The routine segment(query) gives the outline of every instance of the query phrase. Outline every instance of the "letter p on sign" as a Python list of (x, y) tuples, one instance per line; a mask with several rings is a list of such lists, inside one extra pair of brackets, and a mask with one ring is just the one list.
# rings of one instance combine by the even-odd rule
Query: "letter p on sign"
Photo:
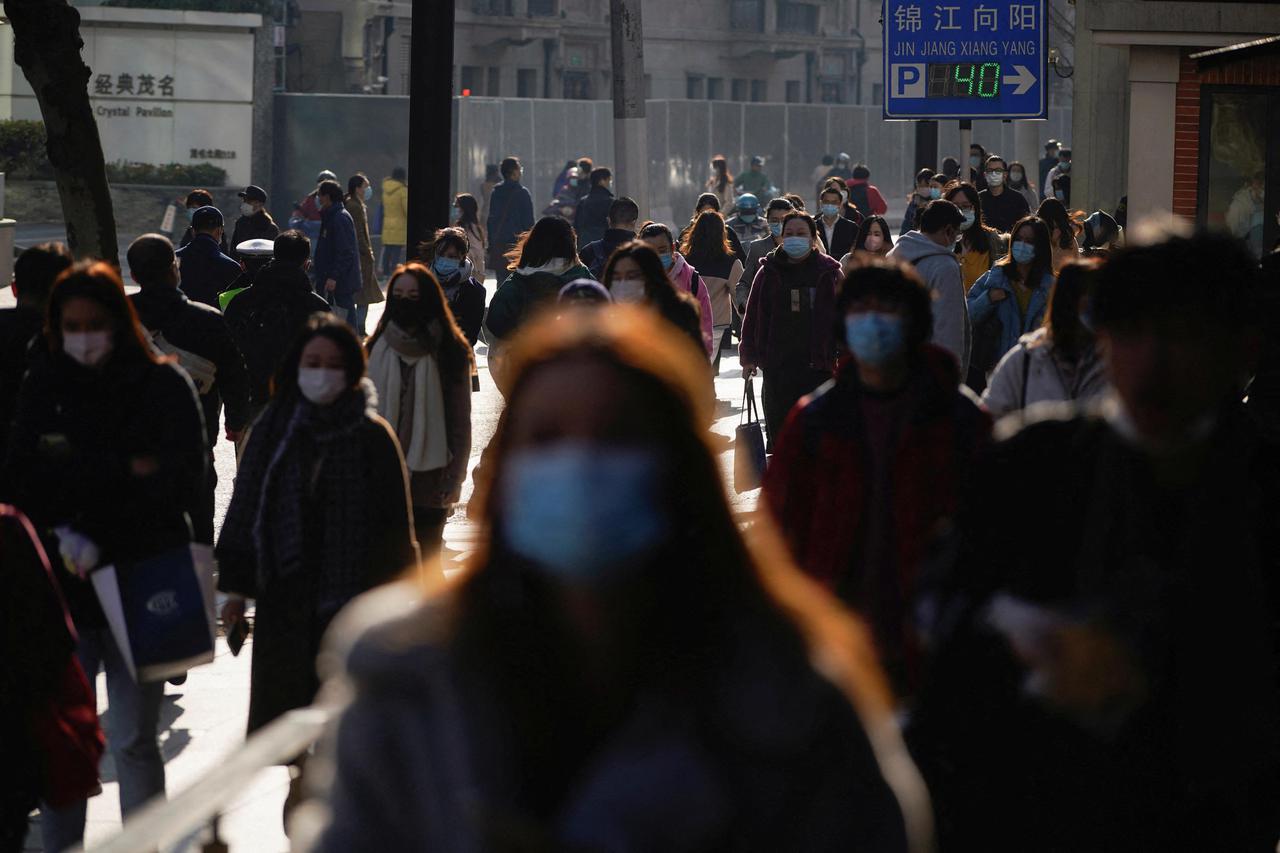
[(891, 69), (893, 93), (893, 98), (923, 98), (927, 96), (924, 72), (925, 64), (892, 64)]

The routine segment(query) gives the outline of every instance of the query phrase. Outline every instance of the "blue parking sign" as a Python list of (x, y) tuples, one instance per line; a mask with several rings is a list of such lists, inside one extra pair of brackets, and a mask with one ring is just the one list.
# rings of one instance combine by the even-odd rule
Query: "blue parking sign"
[(1047, 117), (1047, 0), (885, 0), (883, 21), (885, 98), (883, 116), (887, 119), (1042, 119)]

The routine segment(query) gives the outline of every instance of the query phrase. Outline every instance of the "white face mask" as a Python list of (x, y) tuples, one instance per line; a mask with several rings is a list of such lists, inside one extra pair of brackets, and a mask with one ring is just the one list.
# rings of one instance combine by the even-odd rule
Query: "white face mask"
[(618, 279), (613, 282), (610, 293), (615, 303), (637, 303), (642, 302), (645, 296), (644, 279)]
[(883, 244), (883, 238), (877, 235), (868, 235), (864, 243), (864, 247), (867, 251), (876, 252)]
[(91, 332), (63, 332), (63, 351), (71, 358), (80, 364), (89, 367), (96, 367), (105, 360), (113, 350), (112, 334), (108, 331), (95, 331)]
[(346, 372), (339, 369), (299, 367), (298, 382), (299, 388), (304, 397), (313, 404), (321, 406), (330, 404), (348, 389)]
[(247, 202), (242, 202), (240, 206), (240, 211), (243, 216), (251, 216), (255, 211), (253, 205)]

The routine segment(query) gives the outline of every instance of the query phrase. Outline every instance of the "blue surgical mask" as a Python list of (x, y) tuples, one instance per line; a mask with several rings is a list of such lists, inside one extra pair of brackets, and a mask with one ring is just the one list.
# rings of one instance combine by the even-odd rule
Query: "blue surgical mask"
[(1071, 161), (1061, 161), (1059, 164), (1059, 171), (1065, 173), (1070, 172), (1071, 168)]
[(1016, 263), (1023, 264), (1031, 263), (1036, 258), (1036, 252), (1034, 244), (1023, 241), (1013, 241), (1011, 248), (1011, 256)]
[(739, 213), (739, 217), (742, 222), (749, 224), (754, 223), (758, 215), (754, 212), (746, 213), (748, 212)]
[(369, 202), (372, 198), (373, 194), (373, 190), (371, 185), (366, 184), (364, 188), (363, 195), (364, 201)]
[(769, 224), (770, 231), (773, 237), (777, 238), (781, 236), (783, 227), (783, 224), (779, 222), (773, 222)]
[(662, 544), (671, 528), (660, 494), (660, 461), (654, 452), (586, 442), (564, 441), (553, 445), (518, 451), (508, 461), (500, 486), (503, 540), (511, 551), (529, 560), (549, 576), (563, 582), (597, 584), (624, 579), (644, 567), (643, 558)]
[(941, 198), (942, 194), (941, 188), (937, 187), (930, 187), (929, 192), (929, 198), (932, 200), (936, 200)]
[(1059, 189), (1055, 189), (1054, 194), (1055, 198), (1061, 201), (1065, 202), (1066, 196), (1065, 191)]
[(970, 166), (974, 169), (978, 169), (981, 165), (981, 161), (978, 156), (974, 155), (975, 156), (970, 156), (969, 161)]
[(443, 278), (449, 278), (456, 274), (460, 268), (461, 262), (457, 259), (441, 256), (434, 259), (433, 268), (437, 275)]
[(660, 253), (659, 257), (664, 270), (670, 270), (673, 265), (674, 259), (672, 253)]
[(782, 246), (784, 252), (793, 259), (798, 259), (807, 255), (812, 249), (812, 242), (808, 237), (796, 236), (783, 237)]
[(976, 213), (971, 209), (961, 211), (964, 218), (962, 226), (962, 230), (966, 230), (974, 224), (976, 220)]
[(452, 217), (453, 221), (459, 221), (462, 216), (462, 211), (460, 207), (454, 206), (452, 209)]
[(838, 215), (840, 206), (832, 204), (825, 204), (821, 206), (821, 213), (827, 217), (834, 217)]
[(881, 367), (900, 357), (906, 349), (905, 319), (899, 314), (868, 311), (845, 316), (846, 342), (850, 351), (859, 362), (872, 367)]

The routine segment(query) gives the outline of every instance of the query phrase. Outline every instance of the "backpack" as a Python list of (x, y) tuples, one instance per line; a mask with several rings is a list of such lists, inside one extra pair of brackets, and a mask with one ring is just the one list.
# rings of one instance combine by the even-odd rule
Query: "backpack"
[(176, 357), (179, 365), (188, 373), (199, 395), (203, 397), (212, 390), (216, 379), (216, 364), (208, 359), (176, 346), (166, 339), (161, 330), (149, 331), (151, 336), (151, 343), (163, 355)]

